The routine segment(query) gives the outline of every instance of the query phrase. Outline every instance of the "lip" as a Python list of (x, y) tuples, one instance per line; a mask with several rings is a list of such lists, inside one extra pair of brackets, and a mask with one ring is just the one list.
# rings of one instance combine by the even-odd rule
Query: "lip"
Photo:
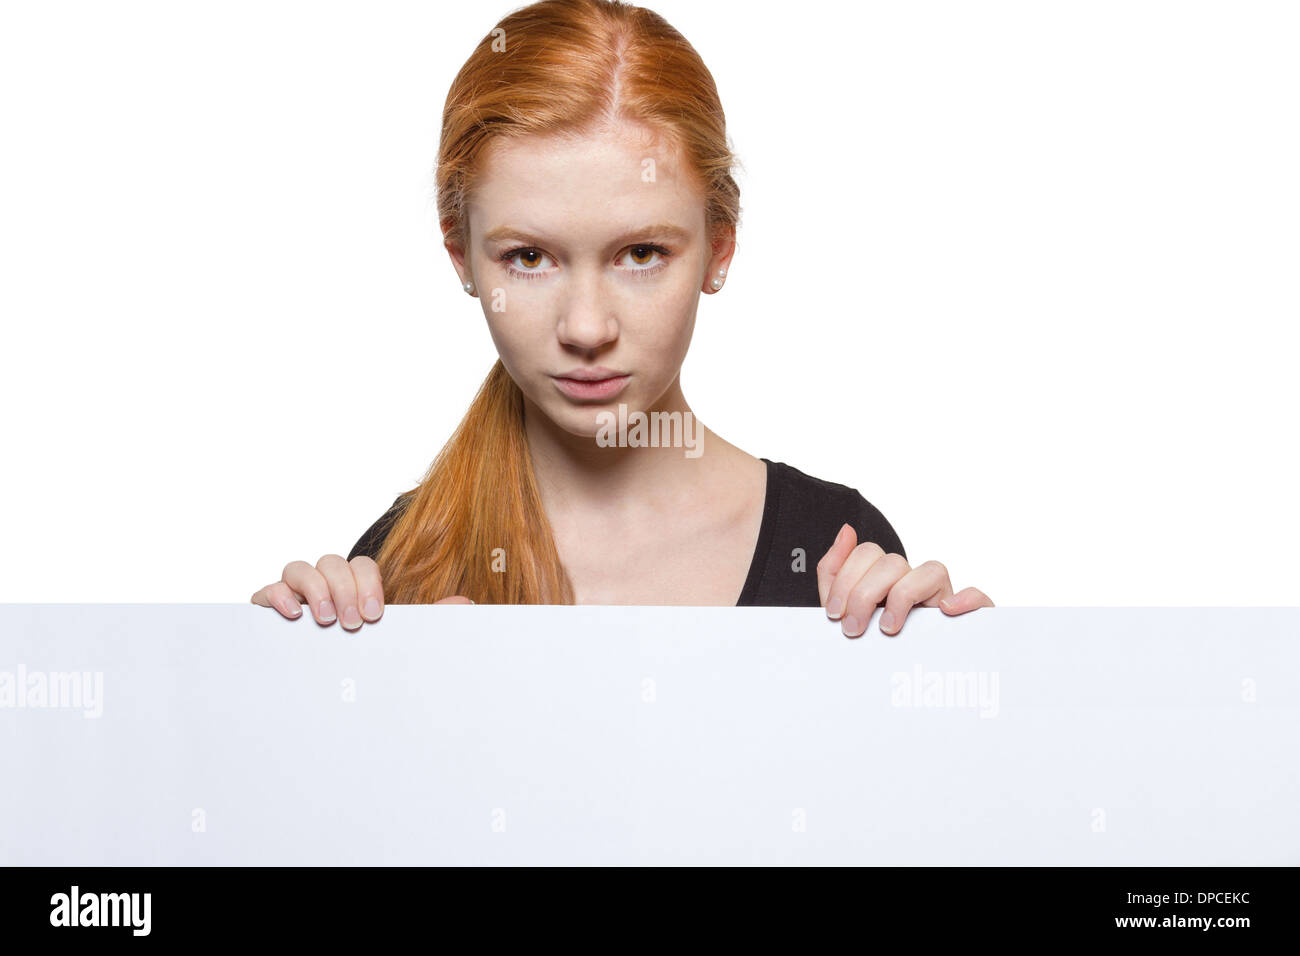
[(600, 366), (586, 368), (580, 367), (563, 373), (559, 373), (554, 377), (580, 381), (597, 381), (626, 376), (628, 373)]
[(631, 374), (598, 366), (598, 367), (574, 369), (551, 377), (560, 391), (571, 398), (579, 400), (604, 400), (614, 397), (627, 386)]

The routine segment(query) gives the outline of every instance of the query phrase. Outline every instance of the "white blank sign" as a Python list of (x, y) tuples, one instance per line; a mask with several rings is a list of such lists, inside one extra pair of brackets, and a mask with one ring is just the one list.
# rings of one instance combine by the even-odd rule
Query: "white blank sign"
[(914, 609), (897, 638), (880, 634), (877, 611), (864, 637), (849, 640), (815, 608), (390, 606), (379, 624), (349, 633), (251, 605), (2, 605), (0, 614), (0, 865), (300, 864), (980, 864), (1169, 865), (1300, 864), (1300, 768), (1300, 608), (987, 608), (953, 619), (934, 609)]

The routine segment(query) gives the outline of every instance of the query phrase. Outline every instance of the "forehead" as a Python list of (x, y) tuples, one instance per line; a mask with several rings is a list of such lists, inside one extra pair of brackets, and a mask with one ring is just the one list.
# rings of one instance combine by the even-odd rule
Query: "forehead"
[(617, 228), (666, 222), (702, 232), (705, 220), (704, 196), (676, 146), (643, 127), (624, 124), (573, 136), (502, 138), (489, 145), (468, 206), (472, 234), (480, 235), (504, 224), (527, 227), (548, 234), (598, 238)]

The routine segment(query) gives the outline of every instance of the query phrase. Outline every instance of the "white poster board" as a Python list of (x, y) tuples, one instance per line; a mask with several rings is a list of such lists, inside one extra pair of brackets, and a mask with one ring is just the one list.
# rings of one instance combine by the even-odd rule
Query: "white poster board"
[(2, 605), (0, 623), (0, 865), (301, 864), (1300, 864), (1300, 608), (985, 608), (958, 618), (916, 608), (897, 638), (880, 634), (876, 615), (863, 638), (847, 640), (819, 608), (393, 606), (355, 634), (251, 605)]

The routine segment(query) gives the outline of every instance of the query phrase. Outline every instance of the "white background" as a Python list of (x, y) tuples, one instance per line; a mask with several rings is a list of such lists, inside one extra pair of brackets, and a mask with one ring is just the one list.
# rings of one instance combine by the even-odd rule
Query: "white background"
[[(1300, 6), (1282, 2), (1100, 2), (712, 3), (669, 0), (649, 4), (685, 34), (714, 72), (743, 169), (740, 245), (723, 294), (704, 298), (682, 385), (699, 418), (742, 449), (860, 489), (894, 524), (914, 564), (932, 557), (1003, 605), (1300, 605), (1293, 545), (1300, 527), (1295, 439), (1300, 193)], [(292, 560), (348, 551), (362, 531), (425, 472), (495, 358), (478, 303), (464, 294), (439, 242), (431, 193), (438, 127), (447, 86), (476, 43), (512, 6), (503, 3), (6, 2), (0, 9), (0, 320), (3, 324), (0, 600), (30, 602), (243, 602)]]

